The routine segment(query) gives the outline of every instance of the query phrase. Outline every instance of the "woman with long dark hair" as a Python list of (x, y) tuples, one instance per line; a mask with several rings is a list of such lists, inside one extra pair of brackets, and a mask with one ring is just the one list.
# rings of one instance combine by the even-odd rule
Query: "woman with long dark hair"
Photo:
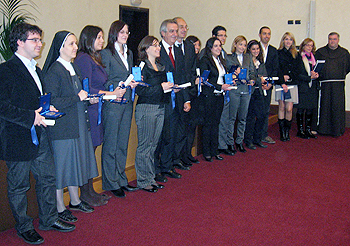
[(210, 71), (208, 78), (208, 84), (202, 86), (202, 92), (200, 96), (203, 97), (204, 106), (205, 106), (203, 130), (203, 155), (206, 161), (211, 162), (214, 156), (217, 160), (223, 160), (223, 157), (218, 154), (218, 135), (220, 119), (224, 104), (224, 99), (223, 92), (229, 90), (230, 85), (224, 83), (224, 76), (226, 73), (226, 65), (225, 61), (222, 57), (222, 47), (220, 40), (215, 37), (213, 37), (207, 40), (205, 50), (204, 56), (200, 59), (199, 66), (201, 73), (206, 70)]
[[(122, 100), (119, 104), (112, 101), (105, 102), (103, 106), (103, 115), (104, 141), (102, 147), (102, 186), (104, 190), (110, 190), (116, 197), (125, 197), (125, 191), (134, 191), (138, 189), (129, 185), (125, 171), (128, 145), (131, 123), (133, 109), (132, 94), (132, 90), (127, 87), (124, 97), (126, 101)], [(112, 23), (109, 30), (107, 47), (101, 51), (102, 63), (108, 76), (107, 82), (105, 84), (105, 90), (114, 90), (118, 87), (122, 87), (131, 72), (133, 64), (133, 56), (132, 51), (127, 48), (127, 42), (129, 35), (128, 25), (122, 21), (118, 20)], [(130, 86), (134, 87), (138, 84), (132, 82)]]
[(263, 51), (260, 44), (257, 40), (251, 40), (248, 44), (247, 53), (251, 55), (255, 70), (256, 84), (252, 86), (251, 93), (251, 98), (249, 104), (247, 116), (246, 121), (246, 127), (244, 135), (244, 141), (247, 148), (255, 150), (257, 146), (262, 148), (266, 148), (267, 146), (261, 143), (265, 117), (264, 110), (264, 98), (263, 89), (267, 90), (266, 80), (263, 78), (267, 76), (266, 68), (264, 62)]
[[(74, 62), (80, 69), (82, 78), (87, 78), (89, 82), (89, 90), (90, 94), (100, 94), (115, 95), (118, 97), (122, 97), (126, 90), (118, 87), (112, 92), (105, 90), (105, 85), (108, 77), (103, 67), (102, 60), (99, 51), (102, 50), (104, 42), (102, 29), (100, 27), (88, 25), (82, 31), (80, 35), (78, 47), (78, 54)], [(89, 105), (88, 112), (93, 145), (95, 150), (103, 142), (103, 128), (101, 116), (101, 112), (98, 108), (102, 105), (96, 104)], [(92, 206), (98, 206), (106, 204), (110, 197), (105, 194), (101, 194), (96, 193), (93, 187), (93, 181), (91, 178), (88, 183), (80, 188), (80, 198)]]

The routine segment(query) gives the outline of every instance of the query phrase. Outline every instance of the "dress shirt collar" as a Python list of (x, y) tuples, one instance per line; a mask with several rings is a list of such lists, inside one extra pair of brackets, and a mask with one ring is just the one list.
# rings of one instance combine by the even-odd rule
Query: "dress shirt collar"
[(29, 67), (35, 70), (36, 70), (36, 66), (37, 62), (33, 59), (29, 60), (29, 59), (23, 56), (16, 52), (15, 54), (23, 63), (26, 67)]
[[(123, 56), (126, 57), (127, 57), (127, 51), (128, 49), (126, 44), (121, 45), (123, 46)], [(116, 41), (115, 44), (115, 48), (119, 55), (119, 52), (121, 55), (120, 50), (121, 49), (118, 43)]]
[(170, 45), (166, 42), (164, 40), (160, 41), (162, 42), (162, 45), (169, 56), (169, 47), (172, 47), (172, 54), (174, 58), (175, 61), (176, 57), (175, 59), (174, 45)]

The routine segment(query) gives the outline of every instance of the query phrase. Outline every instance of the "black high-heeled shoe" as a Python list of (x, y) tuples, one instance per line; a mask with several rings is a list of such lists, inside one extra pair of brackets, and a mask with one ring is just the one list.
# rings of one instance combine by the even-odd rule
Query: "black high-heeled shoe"
[(224, 160), (224, 158), (223, 157), (219, 155), (215, 155), (215, 157), (214, 155), (215, 159), (220, 160)]

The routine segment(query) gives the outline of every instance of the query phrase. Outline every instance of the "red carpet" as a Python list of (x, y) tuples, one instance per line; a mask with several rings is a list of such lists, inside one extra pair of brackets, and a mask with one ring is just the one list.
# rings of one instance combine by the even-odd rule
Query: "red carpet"
[[(170, 179), (165, 185), (165, 189), (152, 194), (141, 191), (130, 193), (123, 199), (113, 197), (107, 206), (96, 208), (95, 213), (87, 214), (73, 212), (78, 218), (77, 229), (72, 233), (45, 232), (38, 230), (45, 239), (45, 245), (350, 245), (350, 172), (349, 149), (350, 128), (343, 137), (336, 138), (321, 136), (316, 140), (307, 140), (296, 138), (293, 131), (291, 142), (283, 143), (279, 141), (266, 149), (248, 150), (246, 154), (238, 153), (232, 157), (224, 156), (226, 160), (207, 163), (200, 157), (201, 164), (195, 164), (191, 171), (182, 171), (183, 178), (179, 180)], [(17, 237), (14, 229), (0, 233), (0, 245), (23, 245), (22, 240)], [(272, 138), (278, 139), (277, 125), (270, 126)], [(38, 221), (34, 224), (37, 229)]]

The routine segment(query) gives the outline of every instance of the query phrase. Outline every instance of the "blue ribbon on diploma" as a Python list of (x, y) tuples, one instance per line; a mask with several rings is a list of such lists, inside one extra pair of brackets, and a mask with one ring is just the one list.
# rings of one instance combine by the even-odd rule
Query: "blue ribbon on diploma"
[(31, 131), (31, 135), (33, 144), (38, 145), (39, 145), (39, 143), (35, 128), (34, 124), (33, 126), (32, 124)]
[[(124, 94), (123, 97), (122, 97), (120, 102), (114, 100), (110, 100), (111, 103), (125, 104), (128, 102), (126, 101), (128, 100), (124, 99)], [(114, 88), (112, 83), (110, 86), (109, 84), (109, 91), (112, 92), (114, 91)], [(127, 87), (123, 86), (121, 86), (122, 89), (123, 87), (123, 89)]]
[(198, 90), (198, 95), (196, 96), (200, 96), (201, 92), (201, 83), (203, 79), (202, 77), (199, 77)]
[[(132, 91), (132, 101), (134, 102), (136, 91), (135, 93), (135, 88), (133, 88)], [(130, 86), (130, 88), (131, 88), (131, 87)]]
[(171, 92), (172, 107), (174, 110), (175, 106), (175, 93), (173, 89)]
[[(113, 84), (110, 84), (109, 87), (109, 91), (112, 92), (114, 91)], [(111, 103), (115, 101), (114, 100), (110, 100)]]
[(98, 120), (97, 125), (100, 125), (102, 120), (102, 97), (99, 97), (98, 108)]
[(229, 91), (226, 91), (225, 94), (225, 98), (227, 102), (230, 102)]

